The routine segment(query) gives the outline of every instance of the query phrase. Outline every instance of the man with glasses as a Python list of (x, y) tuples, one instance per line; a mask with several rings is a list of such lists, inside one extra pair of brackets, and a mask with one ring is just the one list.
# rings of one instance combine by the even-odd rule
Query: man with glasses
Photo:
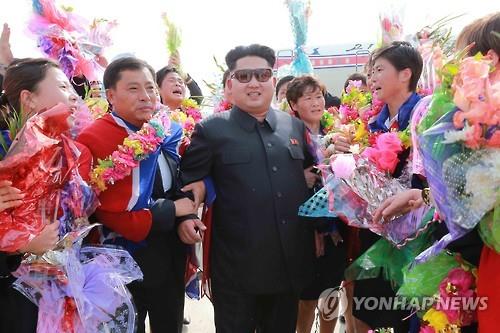
[[(311, 275), (311, 265), (314, 253), (312, 229), (297, 216), (298, 208), (307, 198), (308, 192), (303, 170), (313, 164), (313, 159), (307, 148), (306, 130), (303, 123), (287, 114), (270, 108), (276, 81), (272, 71), (275, 61), (274, 51), (268, 47), (254, 44), (249, 46), (237, 46), (225, 56), (230, 73), (227, 85), (235, 106), (229, 112), (217, 113), (197, 125), (194, 131), (191, 144), (186, 151), (181, 163), (182, 181), (192, 187), (195, 193), (204, 194), (204, 184), (201, 180), (210, 176), (215, 186), (216, 198), (214, 203), (211, 236), (211, 281), (216, 327), (218, 332), (295, 332), (299, 293)], [(181, 222), (178, 228), (179, 237), (186, 243), (193, 243), (200, 240), (196, 225), (191, 221)]]

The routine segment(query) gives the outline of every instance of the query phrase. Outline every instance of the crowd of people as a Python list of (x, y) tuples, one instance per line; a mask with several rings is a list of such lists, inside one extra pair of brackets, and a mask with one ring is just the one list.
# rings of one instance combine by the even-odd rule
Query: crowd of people
[[(227, 68), (222, 81), (225, 108), (190, 125), (177, 116), (163, 121), (164, 136), (152, 121), (159, 114), (185, 113), (187, 117), (197, 118), (186, 107), (187, 89), (198, 104), (203, 102), (203, 94), (197, 83), (179, 67), (180, 54), (173, 54), (167, 66), (156, 71), (144, 60), (129, 56), (120, 57), (106, 64), (102, 82), (110, 110), (80, 129), (73, 139), (64, 135), (65, 149), (76, 149), (75, 170), (86, 183), (92, 185), (100, 203), (87, 219), (100, 224), (84, 239), (84, 244), (119, 247), (127, 250), (142, 272), (144, 278), (126, 284), (136, 309), (136, 332), (146, 332), (146, 315), (152, 332), (181, 332), (184, 321), (185, 292), (195, 252), (193, 245), (203, 243), (203, 260), (198, 266), (202, 292), (211, 298), (216, 332), (311, 332), (319, 308), (319, 332), (332, 332), (341, 320), (349, 333), (391, 328), (393, 332), (496, 332), (495, 316), (500, 310), (499, 276), (500, 256), (496, 249), (483, 241), (477, 227), (446, 244), (446, 250), (458, 254), (469, 264), (477, 268), (477, 296), (488, 297), (487, 307), (476, 312), (473, 320), (449, 319), (439, 329), (429, 317), (420, 318), (410, 309), (397, 310), (356, 308), (352, 298), (397, 296), (394, 281), (379, 271), (375, 275), (353, 278), (344, 272), (383, 238), (383, 234), (354, 226), (342, 215), (315, 217), (298, 216), (299, 207), (326, 188), (325, 158), (353, 153), (356, 135), (335, 130), (336, 123), (325, 124), (325, 114), (338, 116), (340, 103), (315, 76), (286, 76), (278, 81), (273, 72), (276, 60), (275, 50), (263, 45), (254, 44), (232, 48), (225, 57)], [(24, 152), (16, 143), (29, 120), (62, 105), (76, 115), (84, 97), (75, 93), (75, 78), (68, 78), (57, 61), (46, 58), (15, 59), (10, 51), (8, 26), (4, 25), (0, 45), (1, 103), (3, 117), (1, 154), (6, 160)], [(415, 110), (426, 100), (418, 88), (424, 64), (420, 52), (408, 42), (395, 41), (373, 51), (363, 73), (355, 73), (347, 78), (342, 97), (353, 87), (377, 99), (380, 109), (367, 122), (367, 133), (402, 133), (419, 124)], [(14, 236), (9, 231), (15, 223), (25, 223), (17, 208), (35, 204), (25, 198), (31, 196), (15, 186), (21, 181), (0, 177), (0, 236), (6, 239), (0, 241), (0, 332), (35, 332), (42, 319), (37, 306), (12, 286), (27, 255), (41, 256), (57, 248), (61, 233), (58, 223), (47, 223), (35, 230), (27, 230), (16, 248), (7, 246)], [(473, 57), (480, 53), (491, 65), (486, 77), (492, 86), (500, 83), (500, 13), (494, 13), (472, 22), (457, 37), (456, 50), (465, 52), (464, 57)], [(384, 199), (372, 214), (374, 222), (391, 221), (423, 206), (435, 207), (439, 195), (423, 171), (412, 170), (407, 188)], [(341, 285), (349, 300), (346, 311), (338, 318), (323, 316), (319, 302), (324, 291)], [(396, 179), (420, 157), (416, 147), (410, 147), (390, 176)], [(429, 237), (438, 240), (451, 231), (448, 224), (436, 223)], [(500, 111), (498, 102), (492, 112), (490, 136), (500, 127)], [(499, 90), (489, 89), (493, 96), (482, 96), (498, 100)], [(276, 109), (284, 100), (288, 103), (287, 112)], [(492, 141), (488, 148), (499, 150), (500, 144)], [(326, 148), (324, 138), (335, 132)], [(12, 136), (13, 124), (17, 124), (16, 136)], [(64, 161), (58, 168), (65, 168), (69, 161)], [(391, 254), (401, 250), (392, 246)], [(53, 332), (74, 331), (61, 328)], [(130, 144), (135, 139), (141, 146)]]

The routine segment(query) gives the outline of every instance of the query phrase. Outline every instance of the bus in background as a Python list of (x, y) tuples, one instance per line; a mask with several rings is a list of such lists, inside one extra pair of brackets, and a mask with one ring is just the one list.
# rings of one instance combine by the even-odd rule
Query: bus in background
[[(326, 85), (328, 91), (333, 95), (340, 96), (345, 81), (350, 74), (357, 72), (363, 72), (364, 66), (369, 59), (369, 55), (375, 48), (375, 43), (355, 43), (353, 44), (343, 44), (313, 47), (306, 47), (306, 51), (312, 64), (314, 74), (322, 83)], [(278, 50), (276, 55), (277, 59), (274, 69), (277, 71), (280, 67), (291, 63), (293, 58), (293, 50), (287, 49), (282, 50)]]

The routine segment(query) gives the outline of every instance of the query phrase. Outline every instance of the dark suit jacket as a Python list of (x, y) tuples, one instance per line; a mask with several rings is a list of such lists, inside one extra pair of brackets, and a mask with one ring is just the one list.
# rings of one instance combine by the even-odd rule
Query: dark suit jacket
[(274, 293), (292, 289), (300, 291), (311, 275), (311, 265), (313, 257), (313, 233), (307, 222), (298, 217), (298, 207), (309, 197), (303, 171), (305, 167), (312, 165), (313, 159), (306, 146), (306, 131), (303, 123), (283, 112), (270, 109), (264, 122), (260, 124), (255, 118), (235, 106), (231, 111), (213, 115), (196, 126), (190, 144), (181, 161), (181, 177), (185, 185), (211, 175), (215, 185), (217, 198), (214, 204), (211, 258), (212, 285), (255, 294)]
[[(151, 208), (153, 223), (149, 234), (146, 239), (147, 246), (140, 248), (133, 253), (133, 256), (143, 271), (144, 277), (144, 284), (149, 287), (158, 287), (163, 286), (169, 288), (178, 288), (183, 286), (184, 273), (185, 269), (186, 245), (180, 241), (177, 233), (175, 221), (175, 207), (173, 201), (179, 198), (180, 194), (180, 187), (178, 165), (167, 153), (162, 153), (165, 157), (172, 176), (172, 187), (164, 193), (161, 178), (158, 166), (152, 196), (155, 202)], [(168, 280), (169, 286), (164, 285)]]

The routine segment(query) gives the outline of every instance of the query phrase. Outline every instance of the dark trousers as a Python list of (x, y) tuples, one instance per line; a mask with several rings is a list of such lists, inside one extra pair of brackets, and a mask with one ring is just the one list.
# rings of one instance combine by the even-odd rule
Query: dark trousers
[(160, 287), (145, 287), (142, 282), (132, 282), (128, 287), (133, 297), (134, 303), (138, 314), (136, 319), (137, 325), (137, 333), (145, 333), (145, 324), (146, 314), (149, 314), (149, 320), (152, 333), (175, 332), (182, 332), (184, 305), (184, 286), (181, 284), (180, 286), (172, 283), (164, 285)]
[(244, 294), (240, 292), (227, 290), (223, 288), (212, 288), (216, 333), (232, 333), (236, 332), (241, 333), (295, 333), (297, 317), (299, 296), (291, 291), (277, 294), (255, 295)]
[[(360, 309), (356, 309), (356, 304), (354, 304), (353, 315), (367, 324), (373, 329), (377, 328), (390, 327), (394, 328), (394, 332), (408, 332), (410, 328), (410, 321), (408, 320), (403, 321), (403, 319), (411, 315), (411, 311), (407, 310), (394, 310), (366, 309), (362, 305)], [(354, 297), (360, 298), (363, 297), (376, 297), (379, 301), (384, 297), (395, 297), (395, 293), (390, 283), (381, 277), (376, 278), (355, 281), (354, 288)]]
[(0, 279), (0, 333), (35, 333), (36, 331), (38, 315), (38, 307), (22, 294), (16, 290), (11, 285), (14, 279), (10, 278), (8, 279)]

